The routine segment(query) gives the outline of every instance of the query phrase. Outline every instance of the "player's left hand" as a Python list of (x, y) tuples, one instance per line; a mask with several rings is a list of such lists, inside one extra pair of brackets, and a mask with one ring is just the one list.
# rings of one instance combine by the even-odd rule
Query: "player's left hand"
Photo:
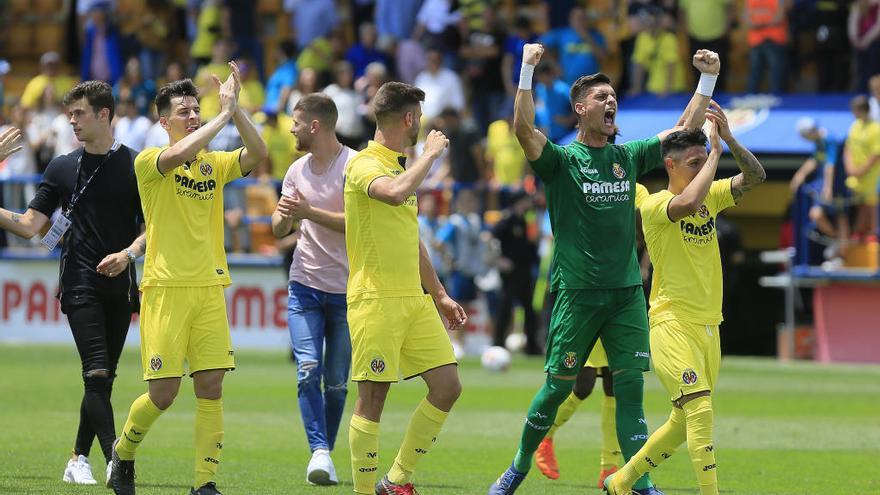
[(129, 258), (125, 252), (118, 252), (106, 256), (99, 264), (96, 269), (99, 274), (109, 277), (115, 277), (121, 274), (128, 268), (129, 262)]
[(453, 330), (464, 326), (467, 321), (467, 315), (462, 307), (447, 294), (435, 302), (438, 309), (446, 324), (447, 330)]
[(231, 71), (231, 76), (234, 82), (234, 91), (237, 100), (240, 95), (241, 85), (241, 76), (240, 69), (235, 61), (230, 61), (229, 64)]
[(715, 75), (719, 74), (721, 65), (720, 58), (716, 52), (704, 49), (699, 49), (693, 56), (693, 66), (702, 73)]
[(289, 205), (291, 216), (294, 220), (299, 221), (305, 219), (309, 219), (312, 211), (310, 203), (308, 200), (298, 189), (294, 188), (294, 196), (292, 196)]

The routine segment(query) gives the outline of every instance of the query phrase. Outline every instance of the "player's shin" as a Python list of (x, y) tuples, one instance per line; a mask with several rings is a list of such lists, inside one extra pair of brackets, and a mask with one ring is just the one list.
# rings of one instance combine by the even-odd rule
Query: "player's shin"
[(133, 402), (119, 441), (115, 447), (120, 459), (125, 460), (133, 460), (135, 456), (135, 451), (140, 444), (152, 425), (163, 412), (152, 401), (147, 392), (139, 397)]
[(388, 474), (389, 481), (396, 484), (404, 484), (409, 483), (417, 464), (431, 449), (449, 413), (441, 410), (430, 403), (427, 399), (423, 399), (415, 411), (408, 426), (404, 439), (394, 463)]
[(622, 459), (620, 447), (616, 431), (616, 398), (603, 395), (601, 415), (601, 423), (602, 445), (600, 453), (600, 466), (602, 470), (609, 470), (615, 467), (622, 465)]
[(215, 400), (198, 398), (195, 419), (195, 482), (193, 486), (198, 488), (213, 480), (219, 464), (224, 432), (223, 427), (223, 408), (222, 399)]
[[(628, 462), (641, 448), (645, 443), (648, 437), (647, 423), (644, 416), (643, 401), (643, 392), (644, 380), (642, 371), (635, 369), (625, 369), (614, 373), (614, 394), (617, 404), (616, 416), (617, 428), (617, 434), (624, 460)], [(645, 489), (653, 486), (649, 477), (646, 475), (633, 484), (634, 489)]]
[(717, 468), (712, 437), (713, 431), (713, 413), (711, 396), (704, 396), (688, 401), (683, 407), (686, 418), (687, 444), (700, 489), (701, 495), (718, 495), (717, 480)]
[(615, 475), (613, 482), (618, 491), (624, 492), (631, 487), (645, 474), (657, 466), (666, 459), (670, 457), (674, 452), (686, 439), (685, 418), (684, 412), (678, 408), (674, 408), (668, 420), (656, 431), (651, 435), (645, 444)]
[(572, 392), (559, 407), (557, 413), (553, 426), (547, 431), (546, 437), (552, 438), (558, 429), (566, 423), (573, 415), (583, 401)]
[(513, 466), (519, 473), (526, 473), (530, 469), (534, 452), (553, 424), (559, 407), (570, 394), (575, 380), (565, 380), (552, 376), (548, 376), (545, 383), (535, 397), (529, 409), (522, 435), (519, 449), (514, 460)]
[(350, 422), (349, 437), (354, 492), (361, 494), (375, 494), (376, 473), (378, 465), (379, 433), (379, 422), (374, 422), (354, 414)]

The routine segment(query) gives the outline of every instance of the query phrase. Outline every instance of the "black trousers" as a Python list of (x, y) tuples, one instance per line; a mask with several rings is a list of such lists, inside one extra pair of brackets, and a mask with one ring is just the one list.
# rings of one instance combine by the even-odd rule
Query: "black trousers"
[(112, 407), (110, 400), (114, 378), (131, 319), (131, 306), (126, 299), (94, 297), (75, 298), (75, 303), (62, 304), (62, 308), (66, 314), (81, 360), (84, 385), (84, 393), (80, 410), (80, 419), (74, 451), (75, 454), (88, 456), (94, 439), (97, 436), (106, 460), (110, 461), (111, 448), (116, 435)]
[(511, 320), (514, 302), (519, 301), (525, 312), (524, 331), (526, 338), (526, 345), (525, 350), (527, 354), (541, 354), (542, 347), (537, 338), (537, 320), (532, 304), (532, 300), (534, 289), (534, 281), (530, 270), (515, 269), (513, 272), (502, 274), (502, 288), (499, 306), (498, 319), (495, 326), (494, 345), (504, 347), (506, 337)]

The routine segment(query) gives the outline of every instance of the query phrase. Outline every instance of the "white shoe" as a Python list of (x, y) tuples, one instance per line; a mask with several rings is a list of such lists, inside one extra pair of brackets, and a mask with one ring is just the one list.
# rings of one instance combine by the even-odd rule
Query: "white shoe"
[(317, 449), (313, 454), (307, 469), (307, 480), (310, 484), (319, 485), (337, 485), (338, 481), (334, 466), (328, 450), (322, 449)]
[(107, 464), (106, 473), (106, 481), (105, 486), (112, 489), (111, 479), (112, 471), (112, 461)]
[(97, 483), (93, 476), (89, 462), (87, 457), (80, 455), (75, 459), (70, 459), (64, 472), (63, 481), (69, 483), (83, 485), (96, 485)]

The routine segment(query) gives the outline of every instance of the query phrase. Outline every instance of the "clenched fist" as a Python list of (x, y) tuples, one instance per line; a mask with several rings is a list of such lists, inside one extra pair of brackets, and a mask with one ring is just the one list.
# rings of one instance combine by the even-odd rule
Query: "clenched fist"
[(698, 69), (701, 73), (717, 75), (720, 73), (720, 68), (721, 64), (720, 59), (717, 53), (706, 49), (700, 49), (693, 55), (693, 66)]
[(523, 61), (524, 63), (536, 66), (539, 62), (544, 52), (544, 48), (541, 44), (535, 43), (524, 44), (523, 53)]

